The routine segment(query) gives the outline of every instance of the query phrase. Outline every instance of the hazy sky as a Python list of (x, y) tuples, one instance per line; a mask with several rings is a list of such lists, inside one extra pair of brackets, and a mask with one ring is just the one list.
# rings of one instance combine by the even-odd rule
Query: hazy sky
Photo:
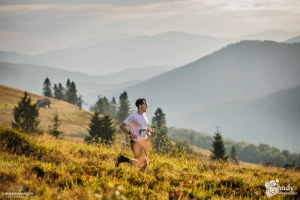
[(91, 1), (67, 0), (53, 0), (49, 1), (31, 0), (22, 1), (18, 0), (0, 0), (0, 50), (14, 51), (32, 55), (66, 47), (74, 43), (105, 32), (113, 32), (151, 35), (162, 32), (169, 31), (181, 31), (195, 34), (226, 38), (252, 34), (272, 29), (277, 29), (292, 32), (300, 31), (300, 0), (184, 0), (180, 1), (172, 0), (98, 0)]

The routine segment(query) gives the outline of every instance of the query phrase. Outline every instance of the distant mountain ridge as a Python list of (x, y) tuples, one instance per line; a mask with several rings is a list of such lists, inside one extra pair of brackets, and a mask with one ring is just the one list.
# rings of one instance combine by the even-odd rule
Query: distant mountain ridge
[(292, 38), (283, 42), (287, 43), (299, 43), (300, 41), (300, 36), (299, 36)]
[[(123, 87), (128, 87), (139, 83), (140, 82), (162, 73), (168, 70), (168, 67), (150, 67), (143, 69), (134, 69), (128, 70), (114, 74), (110, 74), (101, 76), (90, 76), (90, 75), (78, 72), (73, 72), (50, 67), (45, 66), (41, 66), (26, 64), (20, 64), (12, 63), (0, 62), (0, 84), (28, 91), (37, 94), (41, 94), (42, 90), (42, 85), (47, 76), (50, 80), (53, 88), (54, 84), (61, 83), (64, 87), (68, 78), (75, 83), (77, 88), (78, 94), (84, 95), (92, 93), (91, 98), (93, 100), (84, 99), (89, 105), (86, 106), (88, 109), (90, 104), (94, 104), (97, 99), (98, 94), (103, 93), (100, 91), (113, 90)], [(136, 80), (132, 79), (135, 77)]]
[(299, 122), (300, 116), (300, 86), (292, 88), (279, 90), (268, 95), (250, 100), (226, 102), (214, 104), (208, 106), (192, 109), (192, 110), (168, 116), (168, 124), (171, 126), (181, 126), (188, 127), (192, 129), (212, 133), (216, 130), (216, 126), (220, 127), (223, 137), (228, 138), (233, 138), (239, 141), (246, 141), (252, 143), (263, 143), (270, 144), (280, 149), (286, 149), (293, 152), (300, 152), (300, 133), (299, 135), (300, 126)]
[(122, 83), (132, 81), (132, 80), (137, 81), (144, 81), (166, 72), (174, 68), (175, 67), (154, 67), (150, 66), (152, 67), (138, 68), (132, 68), (120, 71), (120, 72), (113, 73), (105, 75), (99, 75), (95, 76), (107, 81), (115, 83)]
[(111, 35), (105, 34), (82, 41), (66, 49), (51, 51), (34, 56), (29, 56), (2, 51), (0, 51), (0, 61), (25, 64), (44, 65), (67, 70), (78, 71), (93, 75), (113, 73), (129, 68), (143, 68), (149, 66), (169, 66), (178, 67), (194, 61), (215, 51), (229, 44), (244, 40), (268, 40), (283, 41), (293, 37), (299, 32), (293, 33), (277, 30), (271, 30), (253, 35), (227, 39), (204, 36), (172, 31), (158, 34), (152, 36), (140, 35), (136, 36), (132, 35), (111, 33)]
[[(214, 53), (182, 67), (177, 68), (132, 87), (122, 89), (127, 91), (132, 101), (139, 96), (146, 96), (152, 104), (162, 108), (168, 114), (173, 114), (181, 111), (188, 110), (194, 107), (203, 106), (222, 101), (227, 101), (234, 100), (238, 98), (248, 98), (260, 96), (270, 93), (285, 85), (294, 86), (300, 83), (300, 59), (299, 55), (300, 49), (300, 44), (291, 44), (279, 43), (268, 41), (261, 42), (257, 41), (244, 41), (228, 46)], [(149, 108), (152, 113), (157, 108)], [(122, 91), (115, 91), (116, 94)]]
[(287, 31), (272, 29), (274, 30), (269, 30), (265, 31), (255, 34), (240, 37), (234, 38), (238, 40), (238, 41), (247, 40), (268, 40), (278, 42), (282, 42), (286, 40), (294, 37), (300, 35), (300, 31), (294, 32), (287, 32)]
[(40, 66), (25, 64), (8, 63), (4, 62), (0, 62), (0, 84), (28, 91), (37, 94), (41, 94), (44, 80), (45, 80), (47, 76), (50, 80), (53, 88), (54, 84), (61, 83), (64, 87), (68, 78), (76, 83), (77, 88), (78, 92), (82, 95), (107, 87), (107, 81), (102, 79), (98, 77), (94, 77), (83, 73), (77, 72), (72, 72), (64, 70), (44, 66)]
[(101, 34), (87, 39), (74, 44), (66, 48), (69, 49), (81, 49), (90, 47), (95, 45), (99, 43), (110, 41), (113, 41), (125, 39), (135, 37), (138, 35), (127, 34), (110, 32), (108, 33), (103, 33)]

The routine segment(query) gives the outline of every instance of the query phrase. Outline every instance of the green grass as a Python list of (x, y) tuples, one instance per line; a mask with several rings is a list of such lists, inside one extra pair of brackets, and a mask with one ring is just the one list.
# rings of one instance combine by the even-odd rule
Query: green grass
[[(0, 198), (3, 198), (1, 192), (7, 192), (14, 186), (22, 186), (22, 191), (31, 192), (35, 195), (24, 199), (146, 199), (269, 199), (265, 193), (265, 182), (278, 179), (281, 185), (290, 185), (299, 192), (300, 186), (299, 179), (300, 173), (292, 170), (285, 170), (273, 167), (259, 167), (238, 166), (227, 163), (209, 160), (208, 158), (190, 154), (184, 154), (176, 156), (158, 154), (151, 150), (149, 158), (150, 163), (146, 173), (141, 172), (135, 167), (129, 164), (122, 164), (117, 169), (114, 165), (116, 156), (121, 152), (132, 157), (131, 149), (123, 144), (118, 143), (111, 146), (95, 146), (87, 145), (77, 140), (70, 141), (66, 139), (58, 140), (46, 135), (33, 138), (1, 125), (0, 129)], [(20, 143), (10, 142), (11, 146), (6, 145), (10, 136)], [(287, 197), (278, 194), (271, 199), (284, 199)]]

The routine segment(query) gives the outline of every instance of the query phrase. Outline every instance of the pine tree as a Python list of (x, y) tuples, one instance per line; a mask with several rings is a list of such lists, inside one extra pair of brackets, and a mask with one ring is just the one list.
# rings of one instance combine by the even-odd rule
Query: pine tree
[(63, 132), (58, 130), (58, 129), (62, 122), (61, 121), (59, 118), (59, 116), (57, 112), (55, 112), (52, 119), (51, 118), (52, 124), (52, 126), (49, 126), (48, 133), (56, 137), (57, 138), (63, 134)]
[(100, 117), (98, 112), (94, 112), (94, 115), (92, 116), (88, 131), (90, 136), (87, 136), (85, 139), (86, 142), (91, 143), (91, 142), (100, 143), (109, 144), (115, 140), (115, 135), (117, 128), (115, 127), (113, 119), (108, 115), (103, 116), (105, 117)]
[(62, 100), (64, 99), (65, 88), (63, 87), (61, 83), (60, 84), (59, 82), (58, 87), (57, 99)]
[(157, 109), (154, 114), (155, 114), (155, 117), (152, 118), (152, 124), (154, 127), (159, 129), (160, 128), (165, 125), (166, 125), (166, 120), (165, 115), (162, 110), (161, 108), (157, 108)]
[(239, 163), (238, 156), (236, 151), (235, 146), (232, 146), (230, 154), (230, 158), (234, 161), (234, 163), (238, 165)]
[(42, 134), (42, 129), (41, 131), (38, 127), (40, 122), (38, 119), (39, 113), (39, 109), (36, 102), (36, 104), (31, 104), (31, 100), (30, 96), (28, 97), (26, 90), (24, 93), (24, 97), (19, 101), (18, 105), (14, 108), (12, 113), (14, 117), (14, 121), (10, 123), (12, 127), (26, 133), (31, 134)]
[(101, 117), (102, 125), (102, 126), (99, 137), (101, 138), (102, 143), (109, 144), (115, 141), (115, 134), (117, 130), (116, 125), (115, 127), (114, 121), (109, 115), (105, 115), (102, 119)]
[(68, 97), (68, 102), (72, 104), (76, 104), (77, 98), (78, 98), (77, 95), (77, 91), (75, 83), (72, 81), (70, 85), (70, 87)]
[(99, 137), (102, 125), (102, 120), (101, 120), (98, 112), (96, 111), (95, 111), (91, 118), (88, 130), (89, 134), (89, 136), (86, 136), (85, 140), (87, 143), (91, 143), (93, 142), (98, 143), (100, 142), (100, 138)]
[(117, 113), (117, 104), (115, 98), (116, 97), (113, 97), (109, 105), (110, 107), (110, 111), (109, 115), (114, 119), (116, 119)]
[(58, 89), (57, 84), (54, 84), (53, 91), (54, 91), (53, 96), (55, 99), (58, 99), (59, 94), (59, 90)]
[(155, 135), (153, 138), (154, 147), (157, 149), (167, 150), (169, 149), (171, 144), (170, 141), (167, 136), (168, 130), (166, 124), (166, 120), (165, 115), (162, 110), (161, 108), (157, 108), (156, 112), (155, 110), (155, 115), (152, 119), (152, 128), (155, 128)]
[(71, 84), (70, 80), (68, 79), (66, 83), (66, 88), (64, 88), (64, 90), (63, 95), (64, 93), (63, 100), (65, 100), (67, 102), (69, 102), (70, 97), (69, 99), (70, 94)]
[(119, 104), (117, 113), (117, 117), (118, 123), (122, 123), (124, 119), (125, 120), (130, 114), (130, 112), (131, 108), (130, 103), (128, 99), (127, 92), (125, 91), (120, 95), (119, 100)]
[(79, 108), (80, 111), (82, 109), (82, 105), (85, 104), (86, 106), (86, 102), (82, 99), (82, 95), (79, 95), (77, 99), (77, 105)]
[(104, 96), (105, 97), (100, 96), (99, 98), (98, 96), (98, 101), (97, 101), (95, 106), (97, 110), (98, 113), (99, 111), (99, 114), (108, 115), (110, 111), (109, 103), (106, 97)]
[(220, 133), (219, 134), (218, 126), (217, 128), (217, 132), (215, 133), (214, 140), (212, 144), (213, 150), (211, 150), (212, 153), (211, 158), (214, 159), (220, 159), (224, 161), (227, 161), (228, 157), (227, 155), (226, 157), (225, 151), (225, 147), (223, 139)]
[(52, 94), (51, 83), (49, 79), (50, 78), (46, 78), (43, 85), (43, 94), (42, 92), (43, 95), (48, 97), (52, 97)]

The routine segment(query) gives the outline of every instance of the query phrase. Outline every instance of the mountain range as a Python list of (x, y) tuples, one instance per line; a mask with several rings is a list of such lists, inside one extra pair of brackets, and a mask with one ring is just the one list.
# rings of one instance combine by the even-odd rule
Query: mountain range
[(225, 39), (226, 38), (217, 38), (179, 32), (165, 32), (151, 36), (143, 35), (134, 35), (110, 33), (100, 35), (75, 44), (67, 48), (55, 51), (51, 51), (41, 54), (33, 56), (28, 56), (14, 52), (0, 51), (0, 61), (27, 64), (31, 64), (47, 66), (73, 71), (83, 72), (92, 75), (100, 75), (112, 73), (131, 68), (142, 68), (150, 66), (167, 66), (178, 67), (194, 61), (219, 49), (229, 44), (235, 43), (242, 40), (272, 40), (280, 42), (296, 36), (300, 36), (300, 32), (291, 33), (277, 30), (271, 30), (256, 34), (242, 37)]
[(148, 79), (152, 78), (168, 71), (174, 68), (175, 67), (166, 67), (160, 66), (162, 67), (149, 66), (151, 67), (139, 68), (131, 68), (127, 69), (117, 72), (105, 75), (101, 75), (95, 76), (101, 78), (102, 80), (106, 80), (109, 83), (123, 83), (133, 81), (144, 81)]
[[(74, 72), (37, 65), (0, 62), (0, 84), (8, 85), (13, 87), (35, 89), (39, 91), (34, 93), (40, 94), (42, 90), (42, 84), (45, 78), (49, 77), (52, 84), (59, 82), (65, 84), (67, 77), (76, 82), (79, 92), (83, 95), (83, 99), (90, 104), (94, 104), (98, 95), (104, 95), (109, 99), (114, 96), (117, 100), (122, 91), (127, 91), (130, 102), (134, 105), (135, 100), (140, 97), (146, 97), (149, 103), (149, 107), (147, 112), (150, 120), (157, 108), (161, 107), (167, 117), (167, 125), (186, 128), (192, 128), (212, 134), (218, 125), (224, 136), (237, 140), (244, 140), (255, 143), (266, 143), (293, 151), (296, 149), (299, 140), (297, 120), (299, 121), (298, 109), (299, 102), (298, 87), (293, 87), (300, 85), (300, 59), (299, 55), (300, 49), (300, 43), (280, 43), (272, 41), (243, 41), (228, 45), (203, 57), (199, 56), (195, 61), (180, 67), (174, 68), (169, 65), (154, 65), (162, 67), (157, 68), (153, 67), (140, 69), (139, 67), (99, 76), (93, 76), (83, 73)], [(138, 37), (112, 41), (103, 43), (133, 41), (137, 38), (145, 41), (151, 37)], [(167, 34), (170, 42), (174, 40), (171, 36), (177, 35), (172, 33), (165, 33), (151, 38), (158, 41)], [(0, 59), (4, 58), (14, 60), (12, 55), (25, 56), (17, 53), (10, 54), (1, 52)], [(193, 44), (193, 40), (183, 42), (188, 46)], [(152, 74), (143, 80), (144, 74)], [(170, 68), (162, 70), (164, 66), (170, 66)], [(282, 88), (293, 88), (288, 90), (282, 90)], [(161, 41), (167, 42), (169, 40), (161, 39)], [(178, 45), (181, 41), (176, 39)], [(153, 73), (158, 68), (157, 74)]]
[[(267, 97), (261, 97), (276, 91), (300, 85), (300, 59), (299, 55), (300, 49), (300, 43), (288, 44), (269, 41), (243, 41), (229, 46), (187, 65), (172, 70), (136, 85), (115, 90), (101, 92), (109, 98), (113, 96), (118, 97), (121, 92), (126, 91), (132, 104), (138, 97), (146, 97), (149, 103), (148, 114), (150, 118), (159, 106), (166, 115), (168, 126), (191, 128), (213, 134), (219, 124), (225, 137), (257, 143), (268, 143), (282, 149), (288, 149), (295, 152), (300, 137), (297, 122), (300, 118), (297, 114), (300, 105), (299, 96), (294, 97), (293, 92), (297, 94), (298, 90), (278, 94), (278, 99), (275, 94)], [(273, 97), (276, 104), (272, 107), (269, 103)], [(218, 103), (233, 102), (232, 104), (226, 103), (224, 108)], [(250, 112), (250, 115), (241, 115), (245, 112)], [(259, 102), (248, 105), (250, 101)], [(226, 109), (233, 109), (229, 114)], [(283, 99), (282, 105), (278, 103)], [(281, 95), (287, 99), (280, 98)], [(255, 99), (263, 98), (259, 101)], [(245, 102), (241, 100), (250, 100)], [(289, 113), (290, 109), (294, 111)]]
[(169, 70), (171, 68), (165, 67), (153, 67), (130, 69), (111, 74), (99, 76), (93, 76), (83, 73), (64, 70), (50, 67), (27, 64), (23, 64), (0, 62), (0, 84), (1, 84), (16, 88), (36, 94), (41, 94), (44, 80), (48, 77), (52, 85), (60, 83), (65, 86), (67, 79), (75, 82), (78, 93), (82, 95), (93, 94), (91, 100), (87, 99), (84, 101), (88, 103), (85, 108), (89, 109), (89, 105), (94, 104), (101, 91), (109, 91), (131, 86)]
[(300, 43), (290, 44), (267, 41), (262, 42), (258, 41), (244, 41), (230, 45), (210, 55), (204, 57), (190, 64), (177, 68), (133, 86), (129, 87), (125, 87), (115, 91), (110, 91), (105, 95), (109, 96), (113, 95), (117, 96), (126, 89), (132, 102), (137, 98), (142, 96), (147, 97), (152, 105), (149, 110), (152, 114), (157, 107), (161, 107), (168, 115), (173, 114), (201, 106), (206, 106), (214, 103), (239, 99), (244, 99), (261, 96), (273, 92), (282, 87), (291, 87), (300, 84), (300, 56), (299, 58), (300, 47)]
[(257, 143), (271, 144), (280, 149), (286, 149), (292, 152), (300, 152), (300, 132), (299, 134), (300, 126), (299, 122), (300, 116), (300, 86), (291, 88), (281, 89), (268, 95), (252, 99), (218, 103), (207, 106), (192, 109), (192, 110), (168, 116), (168, 125), (173, 126), (184, 124), (184, 127), (189, 127), (190, 129), (199, 130), (209, 133), (216, 132), (218, 126), (221, 133), (225, 138), (233, 138), (239, 141), (246, 141), (249, 143), (259, 144)]
[(285, 43), (299, 43), (300, 41), (300, 36), (296, 36), (298, 37), (295, 37), (285, 41)]

